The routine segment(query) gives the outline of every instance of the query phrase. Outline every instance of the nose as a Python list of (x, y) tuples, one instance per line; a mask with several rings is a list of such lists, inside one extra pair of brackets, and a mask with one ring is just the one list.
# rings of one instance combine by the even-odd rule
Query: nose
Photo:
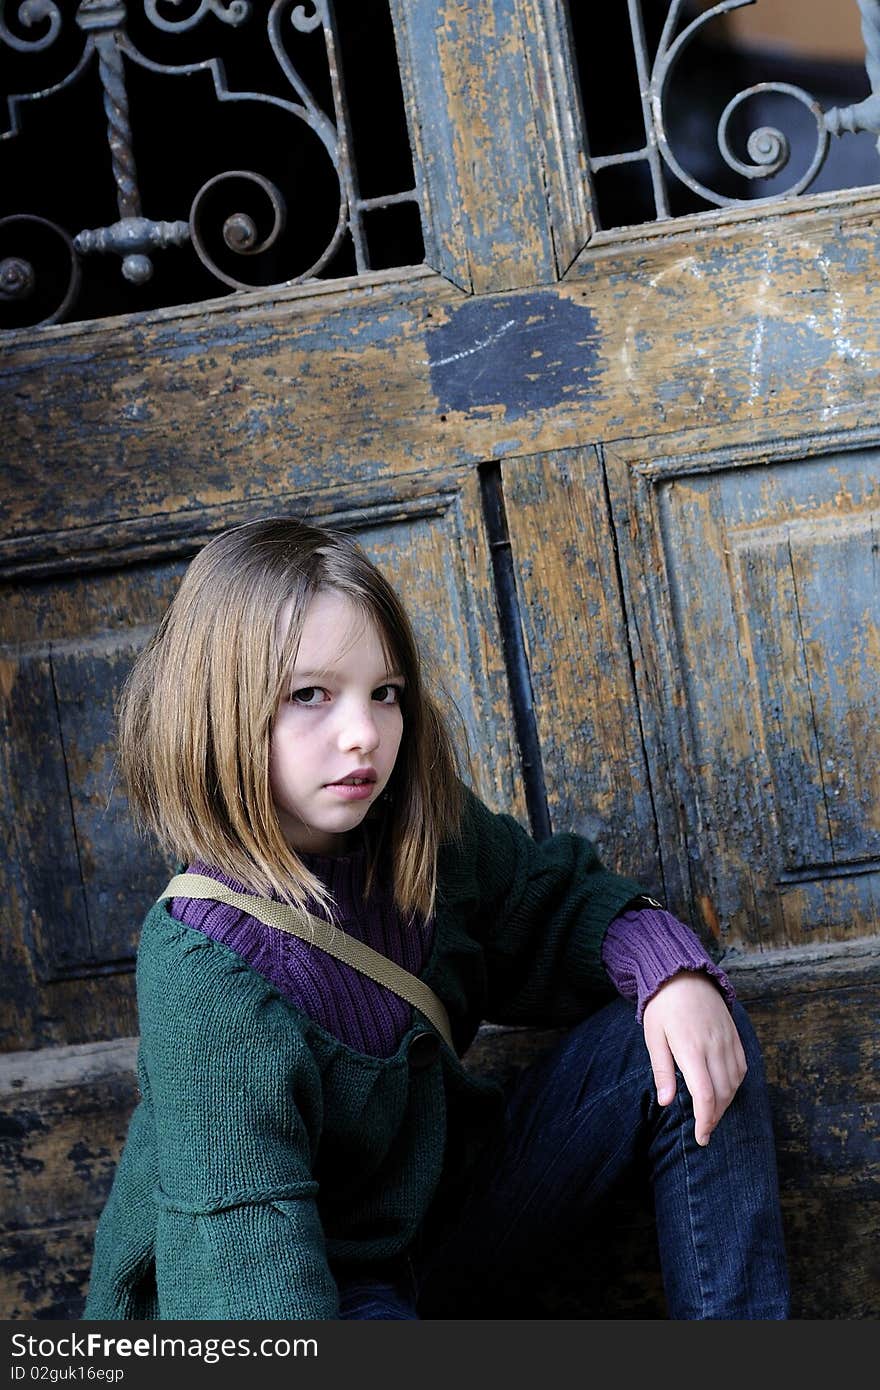
[(340, 748), (344, 751), (357, 750), (367, 754), (372, 751), (379, 745), (380, 735), (376, 719), (370, 703), (359, 702), (343, 710), (340, 722), (339, 737)]

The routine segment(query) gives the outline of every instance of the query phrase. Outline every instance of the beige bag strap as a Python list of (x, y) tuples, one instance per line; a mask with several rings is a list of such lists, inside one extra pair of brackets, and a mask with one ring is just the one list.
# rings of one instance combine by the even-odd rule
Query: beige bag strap
[(412, 1005), (432, 1023), (450, 1048), (454, 1049), (447, 1012), (441, 1000), (421, 979), (362, 942), (306, 911), (299, 911), (284, 903), (235, 891), (211, 877), (189, 873), (181, 873), (172, 878), (157, 900), (180, 897), (224, 902), (245, 912), (267, 925), (306, 940), (396, 993)]

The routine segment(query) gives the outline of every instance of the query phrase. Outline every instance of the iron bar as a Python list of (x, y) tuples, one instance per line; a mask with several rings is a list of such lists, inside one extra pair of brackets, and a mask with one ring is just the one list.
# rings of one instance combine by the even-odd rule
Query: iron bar
[[(638, 81), (646, 136), (647, 161), (650, 169), (656, 216), (663, 219), (669, 215), (669, 210), (661, 162), (658, 152), (657, 132), (652, 116), (652, 92), (644, 24), (640, 0), (628, 0), (629, 14), (635, 52)], [(674, 0), (673, 8), (680, 1)]]

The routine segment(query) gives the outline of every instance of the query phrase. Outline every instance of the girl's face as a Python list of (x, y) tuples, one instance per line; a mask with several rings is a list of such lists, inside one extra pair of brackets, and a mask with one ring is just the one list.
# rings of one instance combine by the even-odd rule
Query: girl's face
[(287, 842), (297, 851), (334, 855), (347, 850), (351, 835), (385, 788), (393, 770), (402, 737), (402, 675), (388, 668), (380, 638), (371, 620), (342, 593), (331, 590), (318, 593), (308, 607), (288, 695), (279, 704), (271, 734), (269, 772), (273, 798)]

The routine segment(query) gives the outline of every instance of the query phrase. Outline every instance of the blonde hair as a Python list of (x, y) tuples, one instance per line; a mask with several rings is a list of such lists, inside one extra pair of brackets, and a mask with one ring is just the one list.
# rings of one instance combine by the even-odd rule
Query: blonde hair
[[(269, 785), (269, 749), (273, 719), (288, 684), (309, 603), (320, 591), (337, 591), (355, 602), (374, 623), (392, 667), (404, 676), (403, 736), (384, 804), (366, 818), (369, 892), (381, 849), (389, 852), (395, 901), (404, 912), (429, 915), (435, 906), (438, 846), (458, 830), (462, 799), (456, 749), (437, 699), (425, 686), (420, 655), (408, 616), (390, 584), (349, 535), (292, 519), (274, 518), (239, 525), (213, 538), (192, 561), (158, 629), (133, 666), (118, 704), (119, 762), (136, 822), (180, 861), (203, 860), (260, 894), (272, 894), (301, 907), (311, 895), (332, 915), (332, 898), (284, 839)], [(287, 632), (279, 642), (279, 618), (286, 604), (291, 609)]]

